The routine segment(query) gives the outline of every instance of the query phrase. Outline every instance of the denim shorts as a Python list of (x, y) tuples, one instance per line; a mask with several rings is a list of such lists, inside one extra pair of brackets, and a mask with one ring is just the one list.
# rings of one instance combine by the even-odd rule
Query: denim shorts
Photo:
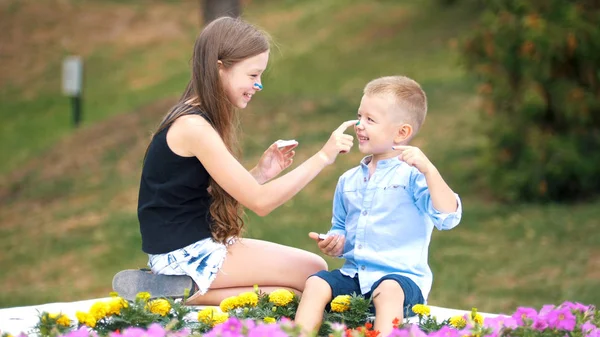
[[(404, 297), (403, 310), (405, 318), (415, 316), (415, 313), (411, 310), (414, 305), (419, 304), (424, 304), (424, 300), (420, 288), (410, 278), (400, 275), (394, 274), (390, 274), (384, 276), (373, 284), (370, 291), (362, 296), (368, 299), (371, 298), (373, 291), (385, 280), (394, 280), (400, 285), (404, 293)], [(331, 288), (332, 292), (332, 299), (339, 295), (351, 295), (352, 293), (361, 294), (360, 284), (357, 273), (354, 277), (344, 275), (337, 269), (330, 271), (320, 271), (312, 275), (320, 278), (327, 282)], [(371, 305), (370, 311), (374, 314), (376, 309)], [(329, 310), (329, 304), (326, 309)]]
[[(227, 252), (227, 248), (224, 244), (213, 241), (212, 238), (207, 238), (171, 252), (163, 254), (149, 254), (149, 258), (148, 265), (153, 273), (167, 275), (189, 275), (197, 286), (200, 293), (205, 294), (216, 277), (226, 257)], [(232, 243), (236, 240), (230, 240), (228, 244)]]

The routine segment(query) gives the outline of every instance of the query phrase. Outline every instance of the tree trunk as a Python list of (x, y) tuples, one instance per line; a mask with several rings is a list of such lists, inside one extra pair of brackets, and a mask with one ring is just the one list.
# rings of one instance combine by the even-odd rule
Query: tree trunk
[(200, 0), (202, 4), (203, 17), (202, 17), (204, 26), (217, 18), (223, 16), (237, 17), (240, 16), (241, 12), (240, 0)]

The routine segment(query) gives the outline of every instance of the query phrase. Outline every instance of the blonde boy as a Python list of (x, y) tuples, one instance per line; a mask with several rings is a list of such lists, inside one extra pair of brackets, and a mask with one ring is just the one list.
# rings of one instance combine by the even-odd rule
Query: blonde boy
[(404, 76), (390, 76), (376, 79), (366, 85), (358, 112), (358, 122), (355, 128), (361, 153), (367, 154), (358, 166), (344, 173), (339, 179), (334, 197), (332, 227), (325, 239), (319, 239), (317, 233), (309, 233), (310, 237), (316, 240), (321, 251), (326, 255), (345, 258), (345, 264), (338, 270), (319, 272), (308, 278), (295, 321), (309, 332), (321, 325), (322, 312), (334, 297), (355, 292), (373, 300), (376, 329), (385, 337), (392, 331), (394, 319), (412, 315), (411, 306), (425, 303), (432, 284), (432, 274), (428, 264), (428, 249), (433, 227), (443, 230), (454, 228), (461, 219), (462, 209), (459, 197), (448, 186), (436, 168), (419, 148), (407, 145), (423, 125), (427, 110), (427, 97), (417, 82)]

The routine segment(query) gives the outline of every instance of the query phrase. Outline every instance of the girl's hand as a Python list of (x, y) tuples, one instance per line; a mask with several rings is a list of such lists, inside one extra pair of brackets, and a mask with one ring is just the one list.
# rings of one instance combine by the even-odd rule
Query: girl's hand
[(324, 239), (318, 239), (318, 233), (310, 232), (309, 237), (317, 242), (319, 248), (323, 254), (334, 257), (338, 257), (342, 255), (345, 243), (345, 235), (339, 235), (333, 234)]
[(257, 181), (262, 184), (270, 180), (275, 177), (292, 164), (295, 151), (292, 150), (298, 146), (298, 144), (290, 145), (282, 148), (278, 148), (277, 143), (273, 143), (262, 155), (256, 167), (256, 175)]
[(393, 146), (392, 149), (401, 151), (398, 158), (403, 161), (412, 166), (416, 167), (421, 173), (426, 174), (432, 170), (433, 165), (425, 155), (419, 148), (411, 146)]
[(349, 152), (353, 145), (353, 136), (345, 134), (343, 133), (347, 128), (356, 124), (359, 120), (351, 120), (343, 123), (333, 132), (327, 142), (319, 152), (319, 154), (325, 161), (328, 165), (333, 163), (339, 153), (345, 153)]

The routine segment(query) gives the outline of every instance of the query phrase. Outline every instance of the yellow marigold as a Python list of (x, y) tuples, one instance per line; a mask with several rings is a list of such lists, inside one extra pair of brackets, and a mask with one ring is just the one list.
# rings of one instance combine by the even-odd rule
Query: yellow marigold
[(110, 310), (108, 303), (101, 301), (93, 304), (89, 312), (96, 320), (99, 320), (106, 317)]
[(461, 316), (453, 316), (452, 318), (451, 316), (449, 323), (454, 327), (460, 329), (464, 328), (466, 325), (466, 320)]
[(268, 317), (268, 316), (264, 318), (263, 321), (268, 324), (272, 324), (276, 322), (276, 319), (272, 317)]
[(146, 301), (150, 299), (151, 295), (149, 292), (139, 292), (136, 296), (136, 300), (139, 300)]
[[(66, 318), (68, 322), (66, 326), (70, 326), (70, 320), (64, 315), (60, 313), (48, 313), (43, 315), (42, 314), (41, 321), (44, 323), (48, 323), (49, 320), (57, 323), (58, 324), (62, 325), (61, 323), (64, 323), (64, 317)], [(58, 320), (62, 320), (60, 324)]]
[(227, 312), (237, 308), (238, 300), (236, 296), (232, 296), (226, 298), (222, 300), (220, 304), (220, 308), (223, 312)]
[(429, 316), (430, 314), (430, 307), (426, 305), (421, 304), (417, 304), (412, 307), (412, 311), (416, 314), (420, 315)]
[(350, 299), (351, 299), (350, 295), (340, 295), (335, 298), (332, 301), (330, 305), (331, 305), (331, 310), (335, 312), (343, 312), (347, 311), (350, 307)]
[(171, 304), (165, 299), (158, 299), (148, 302), (147, 307), (149, 311), (155, 314), (158, 314), (162, 316), (166, 316), (169, 312), (171, 309)]
[(483, 316), (482, 316), (477, 312), (477, 308), (472, 308), (471, 312), (470, 317), (476, 324), (482, 325), (483, 323)]
[(59, 315), (56, 313), (49, 313), (46, 315), (42, 315), (41, 319), (43, 321), (41, 322), (47, 323), (48, 321), (48, 319), (54, 319)]
[(214, 326), (221, 323), (225, 322), (229, 317), (227, 313), (223, 313), (218, 311), (216, 307), (207, 307), (198, 312), (198, 321)]
[(216, 308), (212, 307), (206, 307), (198, 312), (198, 321), (207, 323), (211, 321), (213, 315), (215, 311), (216, 313)]
[(128, 302), (124, 299), (120, 297), (113, 297), (107, 301), (108, 309), (107, 315), (120, 315), (120, 312), (122, 308), (124, 308), (128, 307)]
[(294, 297), (294, 293), (286, 289), (277, 289), (269, 294), (269, 301), (274, 304), (278, 306), (284, 306), (288, 304), (292, 301)]
[(57, 324), (65, 327), (69, 327), (71, 325), (71, 321), (67, 315), (62, 314), (57, 318), (56, 322)]
[(212, 326), (215, 326), (219, 324), (223, 323), (228, 320), (229, 316), (227, 313), (217, 312), (213, 317)]
[(257, 305), (258, 303), (258, 296), (256, 293), (252, 292), (245, 292), (243, 293), (242, 293), (237, 296), (238, 306), (249, 306), (253, 307)]
[(76, 314), (76, 319), (77, 317), (79, 323), (87, 326), (93, 329), (96, 325), (96, 320), (91, 314), (79, 311), (77, 311)]

